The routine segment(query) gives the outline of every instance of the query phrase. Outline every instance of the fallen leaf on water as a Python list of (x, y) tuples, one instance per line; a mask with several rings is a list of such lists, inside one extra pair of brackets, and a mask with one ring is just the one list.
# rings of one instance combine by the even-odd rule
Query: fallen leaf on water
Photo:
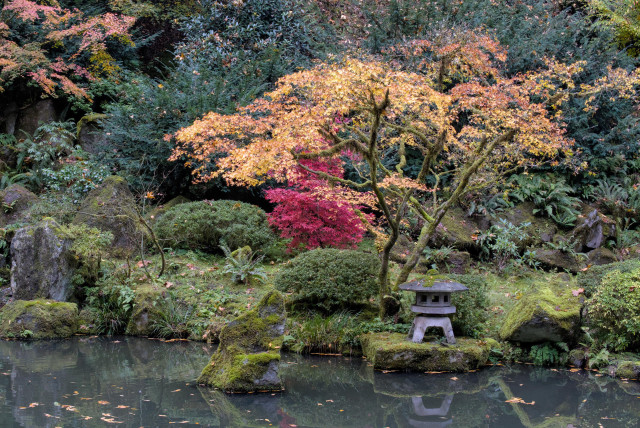
[(505, 402), (509, 403), (513, 403), (530, 405), (534, 405), (535, 403), (535, 401), (533, 401), (529, 403), (525, 402), (522, 398), (516, 397), (514, 397), (510, 399), (505, 401)]

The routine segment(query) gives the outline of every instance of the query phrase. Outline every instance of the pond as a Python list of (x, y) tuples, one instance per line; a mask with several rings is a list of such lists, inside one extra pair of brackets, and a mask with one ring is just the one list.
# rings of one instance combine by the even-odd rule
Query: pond
[(283, 355), (282, 374), (287, 392), (275, 394), (228, 395), (197, 386), (194, 381), (215, 348), (202, 343), (166, 342), (140, 338), (79, 337), (71, 340), (46, 342), (0, 341), (0, 427), (89, 427), (116, 424), (125, 427), (203, 426), (354, 427), (561, 427), (640, 427), (640, 382), (616, 380), (593, 372), (545, 369), (528, 366), (492, 367), (466, 374), (415, 374), (374, 372), (363, 358)]

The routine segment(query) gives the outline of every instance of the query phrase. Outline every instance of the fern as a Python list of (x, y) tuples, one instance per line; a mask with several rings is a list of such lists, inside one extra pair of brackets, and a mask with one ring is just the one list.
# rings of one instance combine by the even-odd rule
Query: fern
[(247, 285), (254, 279), (264, 282), (267, 278), (265, 270), (259, 266), (265, 255), (257, 256), (257, 252), (252, 251), (248, 246), (238, 249), (232, 252), (223, 240), (221, 241), (220, 246), (224, 253), (226, 258), (226, 263), (221, 272), (231, 274), (233, 283), (243, 283)]
[(547, 366), (560, 365), (565, 363), (568, 355), (569, 349), (566, 343), (562, 342), (552, 343), (548, 342), (546, 343), (532, 346), (529, 355), (529, 356), (535, 366)]

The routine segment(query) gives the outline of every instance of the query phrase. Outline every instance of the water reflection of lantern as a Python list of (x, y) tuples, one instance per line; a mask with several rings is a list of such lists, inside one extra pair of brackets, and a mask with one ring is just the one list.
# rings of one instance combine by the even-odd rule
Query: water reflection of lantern
[(452, 424), (453, 420), (447, 417), (454, 395), (450, 394), (444, 398), (440, 407), (438, 408), (426, 408), (424, 404), (422, 396), (416, 396), (412, 397), (413, 410), (415, 415), (422, 418), (435, 417), (440, 417), (442, 420), (434, 420), (409, 418), (408, 421), (411, 426), (423, 428), (439, 428), (448, 426)]
[(409, 335), (409, 339), (416, 343), (422, 342), (425, 332), (428, 327), (435, 327), (442, 328), (448, 343), (452, 344), (456, 343), (450, 319), (448, 315), (456, 313), (456, 307), (451, 304), (451, 293), (456, 292), (469, 290), (464, 285), (454, 282), (435, 282), (429, 287), (424, 286), (425, 280), (417, 280), (399, 285), (400, 290), (412, 291), (416, 293), (416, 299), (415, 303), (411, 308), (412, 312), (416, 313)]

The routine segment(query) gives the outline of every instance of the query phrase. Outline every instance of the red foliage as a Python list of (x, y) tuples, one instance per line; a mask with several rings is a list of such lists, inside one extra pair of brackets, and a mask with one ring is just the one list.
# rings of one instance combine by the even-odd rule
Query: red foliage
[[(366, 229), (355, 211), (356, 207), (347, 202), (341, 188), (331, 186), (316, 175), (308, 172), (302, 168), (298, 168), (289, 183), (290, 189), (270, 189), (265, 192), (267, 200), (278, 205), (269, 216), (270, 224), (280, 230), (282, 238), (292, 238), (288, 249), (294, 249), (302, 245), (309, 249), (320, 247), (333, 247), (342, 248), (353, 247), (362, 240)], [(337, 160), (329, 159), (301, 161), (301, 164), (313, 170), (325, 172), (335, 176), (342, 176), (342, 168)]]

